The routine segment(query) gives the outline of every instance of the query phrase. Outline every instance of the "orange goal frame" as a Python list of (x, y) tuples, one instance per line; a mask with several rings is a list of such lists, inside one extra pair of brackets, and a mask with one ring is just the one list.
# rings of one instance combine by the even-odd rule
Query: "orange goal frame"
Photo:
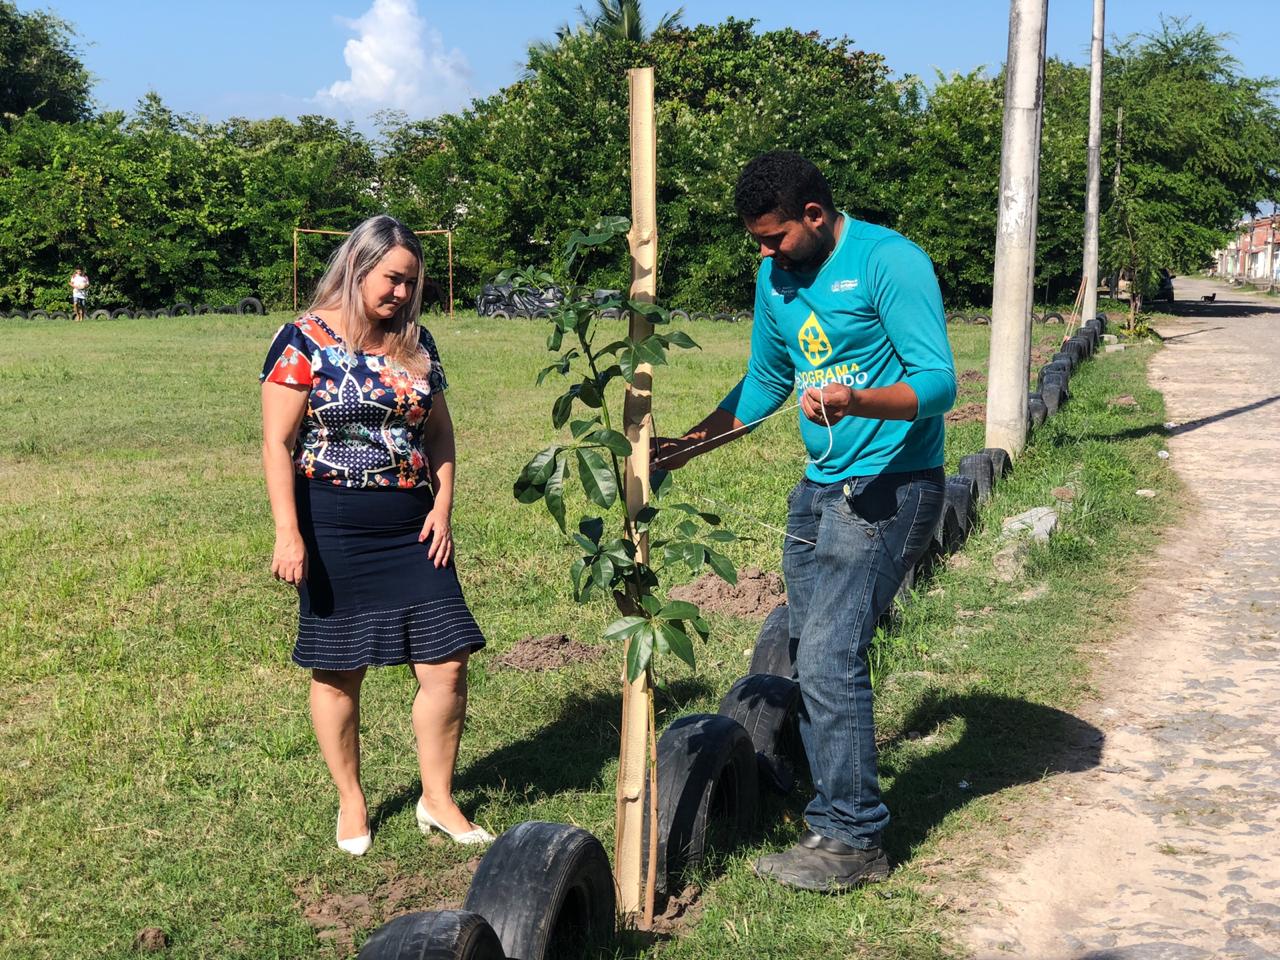
[[(342, 236), (349, 236), (352, 231), (302, 228), (294, 227), (293, 232), (293, 308), (296, 312), (298, 308), (298, 234), (322, 234)], [(449, 316), (452, 321), (454, 314), (453, 263), (453, 231), (446, 229), (412, 231), (416, 236), (443, 235), (447, 236), (448, 262), (448, 288)]]

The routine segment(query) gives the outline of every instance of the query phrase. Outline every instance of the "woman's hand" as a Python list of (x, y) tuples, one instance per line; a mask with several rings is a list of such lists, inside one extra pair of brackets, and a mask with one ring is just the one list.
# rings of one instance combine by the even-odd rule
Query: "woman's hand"
[(428, 559), (433, 561), (436, 568), (449, 565), (452, 557), (453, 545), (451, 530), (451, 508), (438, 502), (427, 515), (418, 542), (425, 542), (430, 536), (432, 541), (428, 551)]
[(300, 533), (295, 531), (291, 533), (277, 533), (271, 567), (272, 574), (276, 579), (298, 586), (306, 576), (307, 568), (306, 548)]

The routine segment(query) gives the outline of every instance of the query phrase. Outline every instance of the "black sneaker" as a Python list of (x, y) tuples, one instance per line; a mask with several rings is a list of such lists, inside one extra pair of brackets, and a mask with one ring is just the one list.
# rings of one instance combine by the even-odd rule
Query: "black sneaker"
[(880, 846), (863, 850), (807, 830), (797, 845), (783, 852), (762, 857), (755, 861), (753, 869), (758, 876), (770, 878), (785, 886), (816, 892), (837, 893), (865, 884), (887, 879), (890, 871), (888, 860)]

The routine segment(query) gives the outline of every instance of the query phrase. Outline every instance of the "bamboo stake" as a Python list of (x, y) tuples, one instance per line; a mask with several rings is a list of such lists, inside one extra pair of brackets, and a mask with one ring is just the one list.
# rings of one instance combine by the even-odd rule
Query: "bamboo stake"
[[(646, 671), (634, 683), (624, 680), (620, 759), (617, 785), (615, 865), (621, 914), (633, 917), (641, 913), (641, 927), (647, 929), (652, 923), (652, 899), (642, 899), (645, 797), (646, 779), (650, 781), (656, 799), (656, 780), (649, 765), (650, 722), (653, 694)], [(628, 238), (632, 263), (631, 299), (653, 303), (656, 296), (657, 233), (656, 228), (656, 133), (654, 121), (652, 67), (628, 70), (630, 92), (632, 203), (632, 223)], [(649, 498), (649, 448), (653, 433), (651, 412), (652, 366), (644, 363), (637, 368), (633, 383), (626, 390), (623, 412), (623, 430), (633, 449), (625, 462), (624, 483), (629, 530)], [(630, 336), (639, 342), (652, 334), (653, 326), (638, 314), (630, 314)], [(635, 539), (637, 562), (648, 563), (648, 537), (640, 533)], [(656, 837), (656, 817), (651, 817), (650, 836)], [(650, 855), (651, 869), (657, 857)]]

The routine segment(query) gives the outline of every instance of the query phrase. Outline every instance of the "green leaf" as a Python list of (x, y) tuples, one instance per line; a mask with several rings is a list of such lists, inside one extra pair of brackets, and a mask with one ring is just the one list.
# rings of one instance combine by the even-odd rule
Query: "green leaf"
[(646, 623), (629, 638), (627, 652), (627, 674), (629, 682), (635, 682), (643, 673), (651, 661), (654, 643), (654, 631), (652, 625)]
[(716, 542), (725, 543), (738, 541), (737, 535), (731, 531), (725, 530), (713, 530), (707, 534), (707, 539)]
[(696, 667), (693, 645), (687, 634), (681, 627), (674, 623), (663, 621), (658, 628), (667, 647), (678, 657), (691, 667)]
[(575, 601), (581, 602), (582, 596), (582, 577), (587, 565), (586, 558), (579, 558), (573, 564), (571, 568), (571, 575), (573, 586), (573, 594)]
[(628, 616), (616, 620), (607, 627), (603, 634), (603, 639), (611, 642), (625, 639), (635, 634), (638, 629), (648, 623), (647, 618), (636, 616)]
[(680, 522), (675, 529), (678, 534), (683, 537), (694, 537), (698, 532), (698, 525), (691, 519)]
[(589, 556), (593, 556), (598, 552), (597, 545), (588, 538), (578, 533), (575, 533), (571, 535), (574, 540)]
[(600, 552), (610, 557), (618, 568), (629, 568), (632, 564), (635, 554), (635, 547), (629, 541), (619, 538), (611, 541), (601, 546)]
[(663, 340), (669, 345), (674, 345), (683, 349), (700, 348), (688, 335), (682, 331), (677, 330), (667, 333), (662, 336)]
[(736, 585), (737, 577), (735, 566), (727, 557), (707, 547), (706, 552), (706, 561), (720, 578), (731, 584)]
[(514, 485), (514, 496), (521, 503), (533, 503), (544, 496), (546, 484), (556, 467), (556, 457), (560, 450), (558, 446), (553, 445), (539, 452), (523, 468)]
[(604, 530), (604, 522), (602, 518), (596, 517), (584, 517), (580, 520), (579, 527), (580, 533), (587, 538), (594, 546), (598, 546), (599, 542)]
[(615, 568), (611, 558), (601, 554), (596, 556), (591, 565), (592, 581), (602, 589), (607, 589), (614, 579)]
[(603, 399), (595, 382), (590, 379), (585, 379), (577, 387), (577, 396), (583, 403), (590, 407), (599, 408), (603, 407)]
[(574, 390), (572, 389), (557, 398), (553, 404), (552, 417), (553, 425), (558, 429), (562, 427), (568, 421), (572, 408), (572, 403), (574, 396)]
[(595, 431), (587, 437), (588, 441), (605, 447), (618, 456), (629, 456), (632, 451), (632, 445), (622, 433), (608, 429), (601, 429)]
[(577, 457), (579, 477), (585, 492), (592, 501), (605, 508), (610, 508), (617, 498), (618, 491), (614, 475), (611, 468), (600, 454), (592, 449), (580, 448), (574, 451)]
[(659, 515), (660, 511), (658, 508), (651, 505), (646, 505), (637, 512), (635, 519), (637, 529), (642, 532), (648, 530), (654, 519)]
[(550, 351), (557, 351), (561, 348), (565, 330), (558, 324), (554, 323), (555, 318), (553, 318), (553, 325), (547, 339), (547, 349)]
[(630, 221), (627, 217), (615, 215), (601, 216), (591, 228), (593, 233), (607, 234), (609, 238), (625, 235), (630, 229)]
[(660, 610), (659, 615), (666, 620), (680, 620), (691, 619), (699, 616), (699, 608), (691, 602), (678, 600), (670, 602)]
[(570, 427), (572, 434), (575, 439), (580, 439), (601, 421), (597, 415), (589, 420), (574, 420), (570, 422)]
[(653, 499), (658, 500), (669, 494), (673, 484), (673, 479), (670, 471), (659, 469), (652, 469), (650, 473), (650, 494)]
[(643, 609), (652, 616), (657, 616), (661, 607), (661, 603), (656, 598), (649, 594), (646, 594), (640, 597), (640, 602)]
[(546, 483), (545, 494), (546, 506), (562, 531), (566, 531), (565, 518), (565, 508), (563, 494), (563, 485), (567, 469), (567, 454), (562, 451), (556, 454), (554, 471)]

